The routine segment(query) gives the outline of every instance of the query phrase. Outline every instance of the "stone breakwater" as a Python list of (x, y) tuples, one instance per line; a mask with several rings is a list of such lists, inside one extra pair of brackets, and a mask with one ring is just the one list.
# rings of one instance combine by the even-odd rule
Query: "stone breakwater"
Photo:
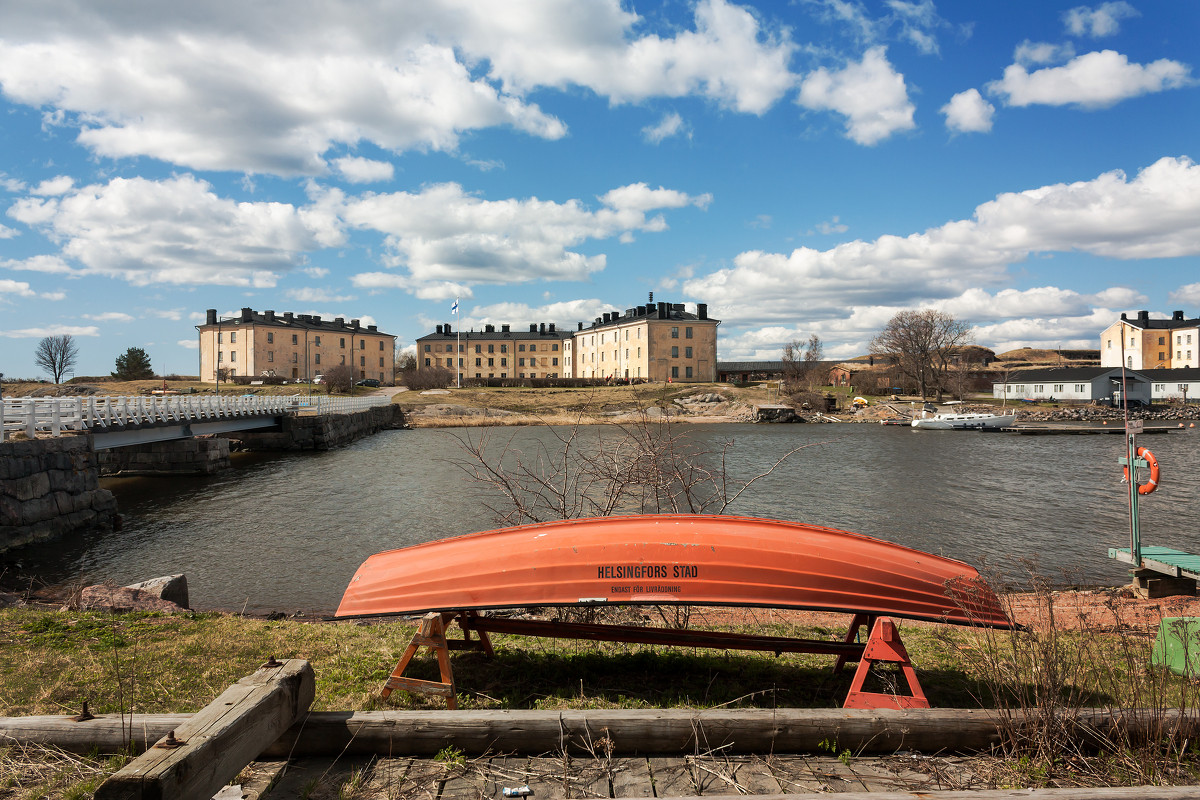
[(279, 431), (249, 431), (230, 434), (230, 438), (237, 442), (240, 449), (260, 451), (327, 450), (344, 446), (364, 437), (381, 431), (405, 428), (407, 424), (403, 410), (394, 403), (352, 413), (315, 416), (297, 416), (284, 418)]
[(0, 442), (0, 551), (37, 541), (57, 538), (68, 532), (91, 529), (111, 530), (116, 516), (116, 502), (111, 492), (99, 487), (99, 466), (88, 435), (53, 439)]

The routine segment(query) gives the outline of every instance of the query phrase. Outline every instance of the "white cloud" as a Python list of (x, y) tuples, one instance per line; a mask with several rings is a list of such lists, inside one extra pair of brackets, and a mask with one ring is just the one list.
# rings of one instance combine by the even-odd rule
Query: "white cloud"
[(474, 307), (464, 316), (458, 326), (465, 329), (473, 326), (477, 328), (485, 324), (512, 324), (517, 329), (528, 329), (523, 327), (535, 322), (555, 323), (559, 331), (574, 331), (577, 322), (588, 323), (605, 312), (619, 310), (612, 304), (593, 298), (550, 303), (536, 306), (515, 302), (504, 302)]
[(840, 217), (835, 215), (831, 220), (819, 223), (816, 227), (816, 231), (821, 234), (826, 235), (840, 234), (848, 231), (848, 226), (840, 221)]
[(657, 124), (642, 128), (643, 137), (649, 142), (657, 144), (668, 138), (678, 135), (685, 130), (682, 118), (678, 113), (672, 112), (663, 116)]
[(1071, 35), (1099, 38), (1114, 35), (1119, 32), (1119, 23), (1121, 19), (1139, 16), (1139, 12), (1128, 3), (1119, 0), (1115, 2), (1106, 2), (1094, 8), (1083, 6), (1076, 7), (1065, 12), (1063, 17), (1066, 28)]
[(318, 237), (292, 205), (273, 202), (239, 203), (216, 196), (210, 185), (187, 174), (161, 181), (117, 178), (105, 184), (83, 187), (62, 197), (50, 199), (23, 198), (8, 211), (11, 216), (42, 231), (53, 240), (62, 243), (62, 259), (47, 257), (19, 268), (56, 272), (64, 271), (64, 259), (84, 265), (75, 272), (119, 278), (134, 284), (208, 284), (259, 287), (274, 286), (280, 273), (298, 265), (306, 251), (319, 246)]
[(1042, 42), (1033, 42), (1026, 40), (1015, 48), (1013, 59), (1015, 63), (1027, 66), (1054, 63), (1059, 63), (1067, 61), (1075, 56), (1074, 46), (1070, 43), (1063, 43), (1059, 44)]
[(1169, 299), (1175, 303), (1183, 303), (1195, 305), (1200, 305), (1200, 282), (1183, 285), (1169, 293)]
[(1031, 73), (1018, 63), (1007, 67), (1001, 80), (989, 83), (987, 89), (991, 94), (1002, 97), (1009, 106), (1046, 105), (1075, 105), (1090, 109), (1106, 107), (1133, 97), (1191, 85), (1190, 68), (1179, 62), (1163, 59), (1144, 65), (1129, 62), (1126, 56), (1109, 49), (1078, 56), (1063, 66), (1045, 68)]
[[(184, 309), (156, 309), (148, 311), (150, 315), (158, 318), (178, 321), (182, 319)], [(197, 320), (203, 320), (203, 315), (198, 315)]]
[(54, 325), (50, 326), (10, 330), (0, 330), (0, 337), (15, 338), (40, 338), (63, 335), (97, 337), (101, 335), (97, 326), (76, 326)]
[(175, 341), (177, 345), (186, 349), (193, 350), (199, 350), (199, 344), (198, 340), (192, 339), (182, 339)]
[(31, 194), (42, 196), (60, 196), (67, 193), (74, 187), (74, 179), (68, 176), (58, 176), (54, 178), (42, 181), (38, 186), (30, 190)]
[(315, 279), (321, 279), (327, 277), (330, 273), (329, 269), (317, 267), (307, 267), (299, 269), (299, 272)]
[(38, 296), (44, 299), (56, 302), (64, 300), (67, 296), (64, 291), (54, 291), (41, 293)]
[(40, 272), (50, 274), (73, 274), (78, 272), (58, 256), (48, 255), (40, 255), (21, 260), (14, 260), (0, 261), (0, 267), (15, 270)]
[(30, 297), (35, 295), (30, 286), (27, 282), (17, 281), (6, 279), (0, 279), (0, 295), (14, 295), (24, 297)]
[(349, 181), (353, 183), (366, 183), (392, 180), (394, 173), (394, 165), (389, 162), (378, 161), (360, 157), (344, 157), (333, 160), (334, 167)]
[(9, 239), (14, 238), (19, 235), (19, 231), (13, 228), (0, 224), (0, 239)]
[(99, 322), (130, 322), (134, 320), (134, 316), (121, 312), (105, 312), (98, 314), (82, 314), (83, 318)]
[(954, 95), (950, 101), (939, 110), (945, 115), (947, 128), (954, 133), (980, 132), (990, 132), (993, 124), (994, 106), (986, 101), (975, 88)]
[(290, 299), (302, 302), (344, 302), (356, 299), (355, 295), (338, 296), (324, 289), (310, 288), (301, 288), (285, 290), (284, 295)]
[(606, 255), (588, 255), (573, 249), (590, 239), (605, 239), (635, 232), (654, 232), (666, 229), (664, 217), (649, 212), (692, 206), (705, 208), (712, 199), (709, 195), (694, 196), (664, 188), (653, 189), (642, 183), (615, 188), (599, 198), (602, 208), (591, 210), (578, 200), (556, 203), (535, 198), (489, 201), (467, 193), (456, 183), (428, 186), (418, 193), (370, 194), (346, 200), (339, 213), (351, 226), (385, 233), (389, 266), (405, 268), (408, 276), (387, 278), (385, 273), (363, 273), (351, 279), (356, 288), (408, 288), (420, 297), (448, 297), (450, 289), (477, 284), (521, 283), (537, 280), (580, 280), (605, 267)]
[(0, 172), (0, 188), (11, 193), (17, 193), (24, 192), (27, 187), (26, 182), (21, 179), (8, 176), (6, 173)]
[[(722, 0), (699, 0), (691, 27), (662, 36), (646, 30), (655, 23), (623, 9), (619, 0), (548, 0), (509, 4), (501, 15), (491, 5), (449, 0), (394, 4), (323, 3), (300, 12), (274, 3), (247, 3), (210, 8), (208, 13), (182, 13), (171, 5), (100, 6), (80, 0), (59, 0), (52, 13), (35, 3), (5, 11), (5, 38), (0, 41), (0, 85), (9, 101), (44, 110), (44, 125), (78, 129), (78, 142), (99, 155), (114, 158), (147, 156), (191, 168), (291, 175), (327, 173), (329, 152), (369, 142), (389, 151), (426, 150), (455, 151), (463, 133), (502, 125), (546, 140), (563, 137), (567, 127), (524, 96), (538, 89), (584, 87), (619, 104), (659, 97), (698, 96), (739, 112), (762, 114), (795, 84), (787, 64), (796, 47), (783, 31), (768, 28), (750, 11)], [(352, 179), (363, 179), (363, 165), (349, 163), (341, 168)]]
[(915, 108), (908, 98), (903, 75), (895, 71), (887, 60), (885, 47), (875, 47), (866, 52), (861, 62), (850, 64), (838, 71), (821, 68), (804, 77), (797, 101), (801, 106), (817, 111), (830, 110), (845, 116), (847, 136), (859, 144), (874, 145), (896, 133), (914, 128), (913, 116)]
[(978, 207), (972, 219), (956, 221), (906, 237), (887, 235), (872, 241), (849, 241), (825, 252), (803, 247), (786, 254), (748, 251), (735, 257), (733, 266), (689, 280), (683, 286), (690, 297), (708, 298), (715, 318), (789, 320), (801, 302), (812, 319), (843, 317), (845, 307), (904, 305), (954, 297), (1007, 280), (1007, 268), (1037, 253), (1081, 252), (1112, 259), (1170, 258), (1200, 255), (1200, 168), (1187, 159), (1164, 158), (1139, 172), (1133, 180), (1117, 170), (1088, 181), (1050, 185), (1018, 193), (1008, 193)]

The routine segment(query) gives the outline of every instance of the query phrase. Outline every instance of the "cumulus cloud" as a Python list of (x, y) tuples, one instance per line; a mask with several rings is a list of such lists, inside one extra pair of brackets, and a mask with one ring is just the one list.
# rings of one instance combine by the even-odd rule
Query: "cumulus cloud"
[(175, 341), (177, 345), (186, 349), (195, 350), (199, 350), (199, 344), (198, 340), (192, 339), (183, 339)]
[(1114, 35), (1119, 32), (1120, 20), (1141, 15), (1138, 11), (1128, 3), (1121, 0), (1114, 2), (1106, 2), (1094, 8), (1083, 6), (1073, 8), (1064, 13), (1063, 18), (1067, 31), (1073, 36), (1089, 36), (1095, 38), (1100, 38)]
[(17, 281), (6, 279), (0, 279), (0, 295), (14, 295), (24, 297), (30, 297), (36, 294), (27, 282)]
[(63, 335), (95, 337), (100, 336), (99, 328), (95, 326), (78, 326), (55, 325), (51, 326), (8, 330), (0, 330), (0, 337), (15, 338), (40, 338)]
[(665, 115), (657, 124), (643, 128), (642, 133), (646, 141), (657, 144), (668, 138), (678, 135), (684, 131), (683, 118), (677, 113), (673, 112)]
[(31, 189), (30, 193), (35, 195), (44, 196), (59, 196), (67, 193), (74, 187), (74, 179), (68, 176), (58, 176), (54, 178), (42, 181), (38, 186)]
[(344, 157), (333, 160), (333, 163), (338, 172), (348, 181), (352, 183), (367, 183), (385, 181), (390, 181), (394, 175), (394, 166), (389, 162), (378, 161), (360, 157)]
[(473, 307), (465, 313), (458, 327), (465, 329), (473, 327), (478, 328), (486, 324), (510, 324), (521, 326), (536, 322), (556, 323), (560, 330), (574, 330), (577, 322), (589, 322), (606, 311), (619, 310), (614, 305), (595, 298), (562, 301), (538, 305), (532, 305), (516, 302), (505, 302)]
[(1177, 289), (1170, 292), (1169, 298), (1172, 302), (1177, 303), (1190, 304), (1194, 306), (1200, 305), (1200, 283), (1192, 283), (1181, 286)]
[(13, 228), (0, 224), (0, 239), (9, 239), (14, 238), (19, 235), (19, 231)]
[(973, 217), (902, 237), (888, 234), (873, 241), (851, 241), (826, 251), (800, 247), (789, 254), (749, 251), (736, 255), (733, 266), (691, 279), (683, 285), (689, 296), (709, 298), (713, 315), (730, 319), (787, 320), (801, 303), (813, 319), (841, 317), (846, 307), (895, 305), (957, 297), (1007, 280), (1007, 268), (1037, 253), (1080, 252), (1115, 259), (1165, 258), (1200, 255), (1200, 167), (1185, 158), (1164, 158), (1139, 172), (1132, 180), (1119, 171), (1102, 174), (1093, 180), (1045, 186), (1023, 192), (1005, 194), (978, 207)]
[(405, 288), (427, 298), (444, 298), (471, 284), (521, 283), (537, 280), (581, 280), (606, 266), (604, 254), (588, 255), (575, 249), (584, 242), (638, 232), (654, 232), (666, 229), (665, 219), (655, 211), (693, 206), (705, 208), (711, 200), (711, 195), (693, 195), (639, 183), (613, 189), (598, 198), (602, 207), (592, 210), (576, 199), (560, 203), (531, 198), (490, 201), (464, 191), (457, 183), (428, 186), (418, 193), (371, 194), (345, 200), (339, 212), (348, 225), (384, 233), (389, 266), (405, 268), (407, 276), (373, 272), (358, 274), (351, 281), (358, 289)]
[(1030, 73), (1022, 64), (1014, 64), (1005, 68), (1003, 79), (987, 84), (989, 93), (1002, 98), (1009, 106), (1046, 105), (1076, 105), (1088, 109), (1103, 108), (1133, 97), (1191, 85), (1190, 68), (1185, 64), (1167, 59), (1161, 59), (1145, 65), (1130, 63), (1126, 56), (1110, 49), (1077, 56), (1063, 66), (1043, 68)]
[[(0, 49), (0, 87), (9, 100), (44, 110), (45, 125), (76, 128), (80, 144), (105, 157), (147, 156), (191, 168), (291, 175), (327, 173), (329, 150), (369, 142), (394, 153), (415, 149), (455, 152), (462, 134), (499, 125), (552, 141), (566, 134), (566, 125), (528, 100), (526, 94), (545, 88), (584, 87), (619, 104), (655, 97), (701, 97), (738, 112), (762, 114), (795, 84), (787, 65), (796, 47), (782, 31), (767, 28), (748, 10), (721, 0), (699, 0), (691, 27), (661, 35), (648, 30), (654, 23), (623, 9), (619, 0), (554, 0), (509, 6), (499, 15), (491, 5), (445, 0), (390, 5), (328, 2), (298, 12), (273, 2), (246, 3), (195, 14), (162, 4), (103, 7), (80, 0), (57, 0), (53, 14), (37, 3), (8, 9)], [(349, 161), (333, 165), (351, 181), (382, 173), (383, 168)]]
[(939, 110), (946, 118), (946, 127), (954, 133), (989, 132), (993, 124), (994, 106), (983, 98), (979, 91), (973, 88), (954, 95), (950, 101)]
[(99, 322), (130, 322), (134, 320), (134, 316), (121, 312), (105, 312), (98, 314), (82, 314), (83, 318)]
[[(292, 205), (277, 202), (239, 203), (217, 196), (209, 184), (185, 174), (161, 181), (117, 178), (108, 183), (84, 187), (57, 198), (22, 198), (7, 212), (61, 244), (61, 258), (31, 259), (16, 268), (101, 275), (125, 280), (135, 284), (208, 284), (259, 287), (273, 287), (279, 275), (300, 263), (305, 252), (319, 246), (318, 236)], [(79, 270), (71, 270), (64, 261), (83, 265)]]
[(337, 295), (325, 289), (309, 288), (288, 289), (283, 294), (290, 299), (302, 302), (346, 302), (357, 298), (353, 295)]
[(1061, 63), (1069, 60), (1075, 56), (1074, 46), (1070, 43), (1057, 43), (1033, 42), (1026, 40), (1015, 48), (1013, 59), (1015, 63), (1027, 66), (1033, 66), (1052, 63)]
[(867, 51), (860, 62), (850, 64), (840, 70), (820, 68), (804, 78), (797, 101), (801, 106), (817, 111), (832, 111), (846, 117), (846, 132), (848, 137), (859, 144), (874, 145), (896, 133), (914, 128), (913, 115), (916, 107), (909, 101), (903, 75), (897, 72), (887, 60), (885, 47), (876, 47)]
[(68, 275), (77, 274), (78, 271), (71, 267), (68, 263), (58, 256), (42, 254), (25, 259), (0, 261), (0, 266), (6, 269)]

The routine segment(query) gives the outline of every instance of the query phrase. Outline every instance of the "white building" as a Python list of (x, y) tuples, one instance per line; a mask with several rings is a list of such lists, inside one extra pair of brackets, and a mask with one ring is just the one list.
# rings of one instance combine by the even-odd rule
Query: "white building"
[(1140, 371), (1150, 381), (1152, 401), (1156, 403), (1163, 404), (1179, 402), (1200, 402), (1200, 367), (1189, 369), (1150, 369)]
[[(993, 382), (993, 395), (995, 399), (1013, 401), (1056, 401), (1085, 403), (1094, 401), (1111, 402), (1114, 392), (1121, 391), (1122, 371), (1119, 367), (1064, 367), (1018, 371), (1007, 377), (1007, 380)], [(1137, 400), (1147, 404), (1151, 402), (1151, 383), (1145, 372), (1126, 370), (1124, 380), (1130, 400)]]
[(1149, 312), (1142, 310), (1132, 319), (1123, 313), (1120, 320), (1107, 327), (1101, 335), (1101, 365), (1107, 367), (1120, 367), (1123, 356), (1127, 369), (1175, 369), (1200, 367), (1200, 319), (1184, 319), (1184, 311), (1175, 311), (1171, 319), (1149, 319)]

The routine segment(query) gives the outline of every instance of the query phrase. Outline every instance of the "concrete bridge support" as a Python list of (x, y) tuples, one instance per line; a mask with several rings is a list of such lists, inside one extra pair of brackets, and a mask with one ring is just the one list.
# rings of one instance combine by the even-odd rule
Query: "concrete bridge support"
[(71, 532), (90, 529), (111, 530), (116, 516), (116, 503), (112, 493), (98, 486), (99, 468), (89, 437), (83, 435), (52, 439), (0, 442), (0, 551), (37, 541), (54, 539)]
[(104, 450), (97, 452), (101, 474), (106, 476), (113, 475), (131, 476), (142, 475), (208, 475), (230, 466), (229, 439), (213, 437), (171, 440)]
[(295, 416), (285, 417), (278, 431), (246, 431), (230, 434), (245, 450), (328, 450), (338, 448), (383, 430), (405, 428), (406, 420), (402, 410), (399, 406), (393, 404), (374, 407), (353, 413), (312, 416)]

